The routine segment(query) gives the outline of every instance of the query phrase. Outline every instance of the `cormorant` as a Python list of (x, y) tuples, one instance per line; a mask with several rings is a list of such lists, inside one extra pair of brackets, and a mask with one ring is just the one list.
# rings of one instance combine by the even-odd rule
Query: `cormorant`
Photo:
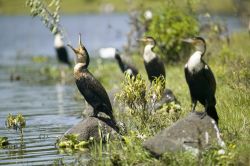
[(68, 54), (63, 42), (62, 37), (60, 33), (57, 33), (55, 36), (54, 41), (54, 45), (56, 52), (59, 63), (60, 62), (64, 64), (66, 64), (70, 67), (72, 66), (68, 56)]
[(105, 59), (109, 58), (113, 58), (117, 61), (120, 68), (123, 73), (127, 72), (129, 74), (132, 76), (136, 76), (138, 74), (138, 70), (132, 65), (126, 62), (122, 59), (120, 55), (120, 51), (117, 49), (113, 47), (109, 47), (105, 48), (100, 48), (99, 51), (100, 57), (104, 58)]
[(156, 44), (156, 42), (153, 37), (150, 37), (148, 36), (138, 40), (140, 41), (144, 43), (145, 43), (144, 51), (143, 55), (145, 68), (146, 68), (147, 74), (150, 81), (152, 83), (153, 80), (157, 77), (163, 76), (165, 80), (165, 69), (163, 61), (153, 52), (153, 50)]
[(189, 87), (192, 103), (192, 111), (194, 111), (198, 101), (205, 107), (205, 111), (204, 115), (208, 115), (213, 118), (216, 122), (218, 125), (219, 116), (218, 118), (217, 112), (215, 107), (216, 103), (215, 95), (216, 87), (216, 83), (215, 78), (210, 68), (204, 61), (202, 58), (204, 56), (206, 49), (206, 44), (204, 39), (200, 37), (196, 37), (192, 38), (182, 40), (193, 45), (195, 49), (195, 51), (191, 56), (185, 66), (185, 76), (187, 83)]
[(90, 61), (88, 52), (84, 46), (81, 41), (81, 34), (79, 34), (79, 44), (78, 48), (74, 49), (71, 45), (67, 44), (74, 52), (76, 56), (76, 63), (74, 67), (74, 75), (76, 83), (78, 89), (84, 97), (87, 102), (93, 107), (94, 111), (93, 116), (96, 118), (99, 112), (103, 112), (106, 114), (115, 122), (112, 111), (112, 107), (107, 93), (103, 86), (102, 85), (88, 70), (88, 66)]
[(136, 76), (138, 74), (138, 70), (133, 66), (132, 65), (127, 63), (123, 60), (122, 59), (120, 55), (120, 51), (119, 53), (118, 49), (115, 49), (115, 58), (117, 61), (120, 68), (123, 73), (125, 73), (125, 72), (132, 76)]
[[(144, 43), (145, 43), (144, 51), (143, 55), (144, 61), (144, 65), (146, 69), (148, 77), (151, 83), (154, 79), (159, 77), (162, 76), (163, 76), (165, 81), (166, 77), (165, 68), (163, 61), (153, 52), (154, 47), (156, 46), (156, 42), (154, 38), (149, 36), (148, 36), (138, 40), (140, 41)], [(172, 90), (166, 88), (163, 93), (162, 96), (162, 98), (156, 103), (155, 108), (156, 109), (157, 109), (161, 108), (163, 104), (172, 102), (173, 101), (177, 102), (175, 103), (179, 103), (179, 102), (174, 95), (172, 91)], [(165, 87), (165, 82), (164, 84), (164, 89)]]

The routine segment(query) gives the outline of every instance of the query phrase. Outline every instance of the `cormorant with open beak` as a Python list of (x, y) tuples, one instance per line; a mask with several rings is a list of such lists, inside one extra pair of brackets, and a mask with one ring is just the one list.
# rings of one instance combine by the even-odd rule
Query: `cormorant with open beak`
[(189, 87), (192, 103), (192, 111), (194, 111), (198, 100), (205, 108), (205, 114), (203, 115), (208, 115), (215, 120), (218, 125), (218, 123), (219, 118), (215, 107), (216, 103), (215, 95), (216, 87), (216, 83), (215, 78), (210, 68), (204, 61), (202, 58), (204, 56), (206, 49), (206, 44), (204, 39), (200, 37), (195, 37), (193, 38), (185, 39), (182, 41), (189, 43), (193, 45), (195, 49), (195, 51), (191, 56), (185, 66), (185, 75), (187, 83)]
[(106, 91), (102, 85), (88, 70), (88, 66), (90, 61), (88, 52), (84, 46), (81, 41), (81, 34), (79, 34), (79, 44), (78, 48), (74, 49), (71, 45), (67, 44), (74, 52), (76, 56), (76, 63), (74, 67), (74, 75), (76, 83), (77, 86), (79, 90), (84, 97), (87, 102), (93, 107), (94, 111), (93, 117), (97, 117), (99, 112), (103, 112), (106, 114), (115, 122), (115, 120), (112, 111), (112, 107), (110, 101), (110, 100)]
[(55, 36), (54, 41), (54, 45), (56, 52), (58, 61), (62, 63), (66, 64), (70, 67), (71, 67), (71, 63), (68, 56), (68, 53), (64, 45), (61, 34), (59, 33), (58, 32)]
[(122, 59), (120, 55), (120, 53), (118, 49), (115, 49), (115, 58), (117, 61), (120, 68), (123, 73), (127, 73), (131, 76), (136, 76), (138, 73), (138, 71), (133, 65), (129, 64)]
[(165, 69), (163, 61), (159, 58), (153, 50), (155, 48), (156, 44), (156, 42), (154, 38), (148, 36), (138, 40), (144, 43), (145, 43), (144, 51), (143, 55), (145, 68), (149, 79), (151, 83), (157, 77), (163, 76), (165, 80)]

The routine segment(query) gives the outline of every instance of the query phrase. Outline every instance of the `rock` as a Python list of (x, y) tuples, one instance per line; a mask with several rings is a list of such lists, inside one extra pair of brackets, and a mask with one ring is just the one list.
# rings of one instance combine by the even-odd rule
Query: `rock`
[(176, 98), (172, 91), (169, 89), (165, 89), (162, 95), (162, 96), (161, 100), (156, 103), (154, 107), (155, 110), (157, 110), (161, 108), (162, 108), (162, 107), (165, 103), (169, 103), (174, 101), (176, 104), (180, 104), (178, 100)]
[(155, 156), (159, 156), (166, 152), (186, 151), (190, 151), (196, 154), (199, 152), (199, 149), (207, 148), (211, 145), (215, 145), (225, 146), (220, 136), (219, 130), (214, 120), (207, 115), (202, 119), (203, 113), (199, 112), (191, 112), (188, 116), (175, 122), (173, 125), (163, 130), (153, 137), (146, 140), (142, 145)]
[(81, 141), (87, 141), (92, 137), (97, 140), (101, 139), (100, 138), (99, 131), (99, 125), (102, 132), (102, 136), (105, 140), (104, 136), (108, 134), (109, 132), (111, 138), (119, 132), (119, 128), (116, 125), (111, 119), (102, 117), (87, 117), (86, 119), (82, 120), (77, 124), (67, 131), (60, 139), (62, 140), (64, 139), (64, 135), (73, 134), (78, 134), (78, 140)]

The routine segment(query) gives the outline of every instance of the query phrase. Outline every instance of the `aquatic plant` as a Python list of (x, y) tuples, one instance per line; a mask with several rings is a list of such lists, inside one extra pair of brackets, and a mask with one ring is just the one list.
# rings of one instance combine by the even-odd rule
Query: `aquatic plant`
[(1, 137), (0, 135), (0, 148), (1, 148), (9, 144), (8, 139), (8, 137)]
[(26, 121), (22, 114), (18, 113), (20, 114), (17, 114), (17, 116), (11, 115), (13, 114), (10, 114), (7, 116), (5, 124), (6, 124), (6, 127), (10, 129), (11, 128), (15, 130), (16, 130), (18, 129), (21, 133), (22, 136), (23, 132), (23, 128), (27, 127), (26, 126)]
[(67, 134), (69, 135), (65, 135), (63, 140), (58, 140), (56, 144), (59, 148), (67, 149), (70, 148), (68, 149), (80, 150), (84, 150), (88, 147), (89, 143), (93, 140), (92, 138), (88, 141), (79, 141), (78, 138), (79, 135), (75, 134)]

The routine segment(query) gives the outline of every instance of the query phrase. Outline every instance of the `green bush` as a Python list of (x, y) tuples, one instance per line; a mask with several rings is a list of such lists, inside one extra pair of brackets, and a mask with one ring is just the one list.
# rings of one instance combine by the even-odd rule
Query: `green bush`
[(161, 8), (163, 9), (154, 12), (154, 15), (151, 23), (148, 30), (147, 35), (153, 36), (156, 39), (158, 52), (166, 62), (176, 62), (180, 60), (185, 56), (189, 56), (189, 54), (187, 50), (189, 50), (188, 46), (184, 45), (181, 40), (182, 39), (188, 37), (193, 36), (197, 34), (199, 29), (198, 24), (196, 20), (193, 16), (189, 15), (175, 7), (173, 8), (169, 6), (170, 7)]

